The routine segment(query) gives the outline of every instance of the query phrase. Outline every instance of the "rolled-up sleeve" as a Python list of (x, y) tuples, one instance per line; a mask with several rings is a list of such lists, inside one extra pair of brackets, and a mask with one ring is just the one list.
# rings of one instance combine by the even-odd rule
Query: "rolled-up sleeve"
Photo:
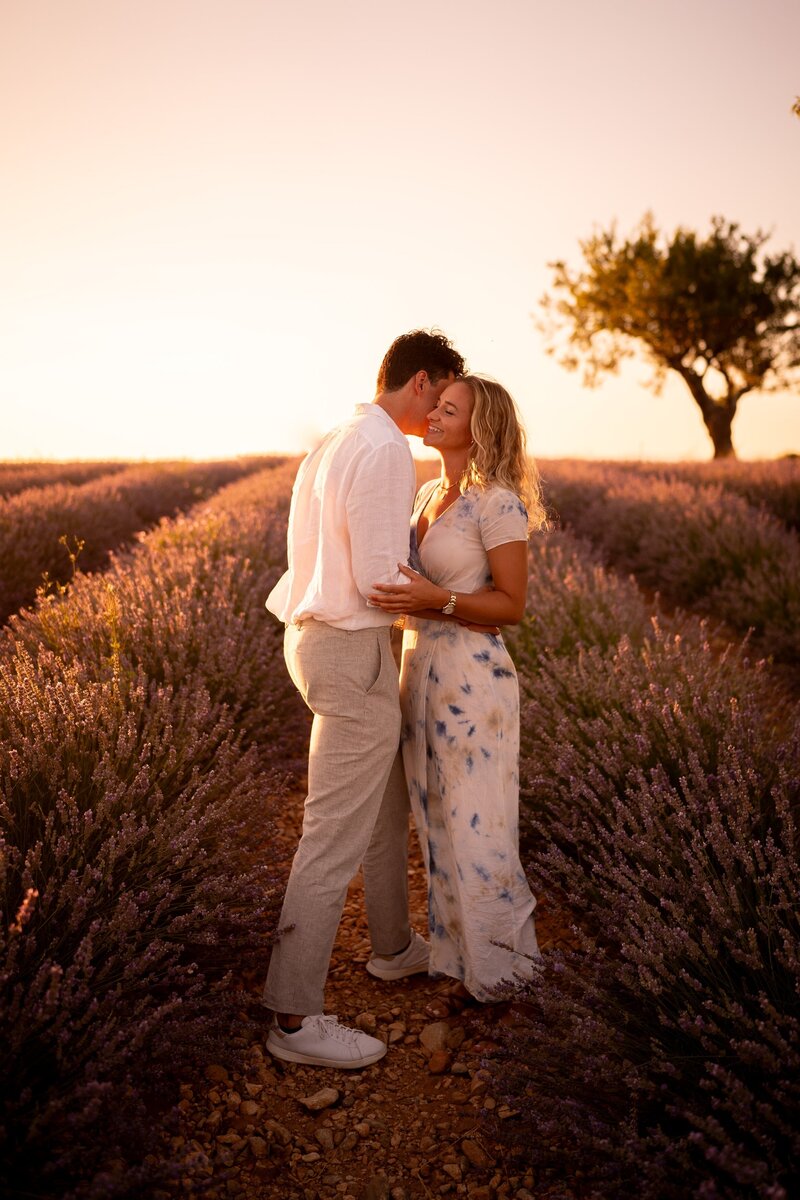
[(408, 448), (395, 442), (375, 447), (360, 463), (349, 489), (346, 506), (353, 575), (358, 590), (365, 599), (377, 583), (403, 583), (407, 581), (398, 570), (398, 562), (407, 563), (409, 555), (409, 533), (415, 486), (413, 461)]

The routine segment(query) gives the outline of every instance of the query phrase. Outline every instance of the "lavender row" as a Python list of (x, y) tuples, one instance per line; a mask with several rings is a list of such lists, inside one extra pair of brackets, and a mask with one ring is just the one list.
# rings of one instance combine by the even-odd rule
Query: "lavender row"
[(546, 500), (567, 528), (590, 540), (617, 569), (633, 573), (644, 585), (658, 590), (675, 603), (718, 617), (740, 633), (753, 629), (761, 651), (786, 665), (800, 662), (800, 540), (773, 517), (717, 485), (697, 486), (680, 481), (632, 475), (619, 467), (573, 461), (548, 463), (545, 473)]
[(128, 464), (121, 462), (89, 461), (91, 462), (0, 462), (0, 498), (6, 498), (28, 489), (46, 486), (59, 483), (77, 485), (124, 470)]
[(535, 890), (553, 895), (577, 920), (564, 945), (546, 952), (543, 972), (525, 994), (527, 1004), (499, 1065), (496, 1086), (519, 1115), (501, 1126), (502, 1136), (539, 1168), (541, 1180), (580, 1180), (581, 1196), (651, 1200), (723, 1197), (787, 1198), (800, 1183), (800, 1134), (789, 1116), (800, 1103), (800, 1026), (796, 1006), (800, 977), (800, 925), (796, 905), (797, 831), (794, 821), (800, 796), (800, 719), (740, 648), (718, 654), (702, 621), (649, 614), (634, 584), (605, 571), (587, 549), (562, 533), (537, 544), (532, 554), (530, 618), (512, 640), (524, 699), (522, 750), (523, 834)]
[(112, 550), (131, 540), (137, 533), (161, 519), (198, 503), (222, 486), (257, 468), (259, 460), (239, 460), (214, 463), (180, 463), (136, 465), (78, 486), (63, 483), (27, 490), (0, 503), (0, 623), (20, 608), (33, 602), (38, 590), (59, 591), (73, 575), (76, 564), (85, 572), (104, 567)]
[(171, 1172), (185, 1174), (188, 1166), (171, 1163), (151, 1116), (200, 1063), (231, 1054), (242, 1020), (242, 999), (228, 983), (227, 971), (261, 966), (281, 901), (282, 865), (272, 861), (269, 808), (307, 735), (305, 717), (282, 668), (280, 630), (262, 604), (283, 564), (286, 513), (294, 463), (233, 483), (200, 511), (159, 526), (101, 576), (79, 576), (66, 596), (14, 617), (0, 640), (0, 887), (4, 920), (0, 929), (0, 1072), (4, 1080), (0, 1127), (0, 1192), (94, 1198), (150, 1193)]
[(788, 458), (772, 461), (740, 462), (733, 460), (713, 460), (708, 462), (648, 463), (626, 463), (624, 469), (633, 473), (679, 480), (694, 484), (715, 484), (740, 496), (751, 505), (765, 509), (795, 531), (800, 530), (800, 457)]

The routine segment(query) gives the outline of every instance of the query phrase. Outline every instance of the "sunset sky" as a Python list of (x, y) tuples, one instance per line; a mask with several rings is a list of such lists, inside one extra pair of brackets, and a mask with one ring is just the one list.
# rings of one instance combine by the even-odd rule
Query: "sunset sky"
[[(412, 328), (439, 326), (475, 368), (508, 385), (527, 419), (531, 449), (541, 456), (707, 458), (711, 448), (695, 406), (677, 379), (657, 399), (641, 385), (647, 372), (637, 363), (593, 392), (547, 357), (533, 319), (556, 257), (579, 264), (578, 240), (614, 220), (627, 233), (649, 208), (670, 233), (679, 224), (706, 231), (715, 213), (772, 233), (769, 248), (800, 250), (800, 121), (789, 112), (800, 87), (800, 5), (790, 0), (577, 0), (397, 0), (0, 0), (0, 458), (205, 457), (304, 449), (357, 402), (372, 399), (377, 366), (393, 336)], [(743, 459), (800, 450), (800, 396), (744, 397), (733, 440)]]

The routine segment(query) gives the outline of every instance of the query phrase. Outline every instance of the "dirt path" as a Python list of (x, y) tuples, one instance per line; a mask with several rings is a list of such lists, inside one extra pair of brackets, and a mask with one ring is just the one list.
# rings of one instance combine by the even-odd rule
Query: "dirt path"
[[(230, 1197), (252, 1200), (409, 1200), (413, 1197), (462, 1196), (478, 1200), (531, 1200), (545, 1195), (525, 1168), (506, 1169), (503, 1150), (490, 1139), (486, 1118), (491, 1109), (504, 1118), (490, 1093), (481, 1060), (492, 1054), (491, 1026), (514, 1019), (507, 1006), (480, 1006), (457, 999), (449, 982), (420, 976), (393, 984), (375, 980), (364, 970), (369, 948), (360, 875), (351, 885), (332, 960), (326, 995), (326, 1010), (387, 1040), (390, 1049), (382, 1061), (356, 1073), (282, 1063), (268, 1056), (261, 1035), (246, 1046), (244, 1074), (230, 1074), (220, 1065), (209, 1066), (206, 1088), (183, 1088), (185, 1128), (174, 1149), (198, 1156), (213, 1199)], [(411, 907), (413, 925), (423, 933), (427, 927), (425, 875), (416, 839), (412, 836)], [(282, 817), (279, 832), (289, 862), (299, 838), (303, 796), (297, 796)], [(536, 916), (539, 941), (546, 947), (558, 928), (542, 900)]]

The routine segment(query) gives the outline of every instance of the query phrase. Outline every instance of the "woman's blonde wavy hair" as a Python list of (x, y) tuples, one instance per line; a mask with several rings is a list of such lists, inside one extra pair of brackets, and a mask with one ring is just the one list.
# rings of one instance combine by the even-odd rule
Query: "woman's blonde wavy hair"
[(460, 377), (458, 382), (466, 383), (472, 393), (471, 432), (473, 441), (466, 469), (461, 481), (461, 491), (472, 485), (482, 489), (493, 483), (512, 491), (521, 499), (527, 510), (529, 518), (529, 531), (546, 529), (549, 524), (542, 496), (539, 474), (535, 462), (527, 453), (525, 431), (514, 400), (504, 387), (490, 378), (473, 374)]

